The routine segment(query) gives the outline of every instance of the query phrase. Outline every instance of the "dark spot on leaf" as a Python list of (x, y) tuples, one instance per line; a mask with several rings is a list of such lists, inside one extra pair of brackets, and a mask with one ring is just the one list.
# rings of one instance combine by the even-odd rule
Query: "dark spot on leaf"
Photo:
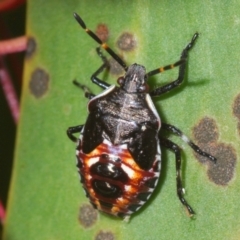
[(231, 145), (223, 144), (225, 143), (219, 143), (215, 148), (214, 155), (217, 159), (217, 163), (216, 164), (210, 163), (207, 173), (210, 180), (214, 182), (215, 184), (224, 186), (228, 184), (234, 176), (234, 172), (236, 165), (237, 158), (236, 153), (234, 149)]
[(101, 231), (96, 235), (95, 240), (114, 240), (115, 238), (112, 232), (108, 231)]
[(233, 113), (240, 121), (240, 94), (238, 94), (234, 101), (233, 108)]
[(117, 41), (117, 44), (118, 48), (124, 51), (131, 51), (135, 48), (137, 44), (135, 39), (133, 35), (133, 34), (126, 32), (122, 34)]
[(218, 129), (217, 125), (214, 119), (207, 117), (202, 118), (199, 123), (193, 129), (193, 133), (194, 137), (197, 141), (199, 143), (209, 144), (209, 143), (217, 141), (219, 136)]
[(208, 117), (204, 117), (193, 129), (193, 134), (197, 144), (204, 151), (214, 156), (217, 160), (216, 164), (215, 164), (205, 157), (201, 156), (196, 153), (194, 153), (199, 162), (203, 164), (207, 164), (208, 169), (207, 173), (209, 180), (213, 182), (218, 185), (225, 186), (229, 183), (233, 177), (236, 166), (237, 156), (234, 148), (230, 144), (220, 143), (217, 142), (219, 136), (218, 129), (216, 122), (212, 119)]
[(98, 25), (95, 32), (98, 37), (99, 37), (102, 42), (106, 42), (109, 36), (109, 32), (108, 28), (106, 24), (98, 24)]
[(240, 135), (240, 122), (239, 120), (237, 127), (239, 135)]
[(110, 67), (109, 70), (111, 74), (116, 75), (124, 75), (124, 71), (122, 67), (120, 66), (118, 62), (116, 62), (112, 57), (108, 62)]
[(26, 58), (30, 58), (32, 56), (36, 49), (37, 45), (35, 39), (33, 37), (29, 37), (28, 39), (26, 53)]
[(81, 206), (79, 212), (79, 218), (80, 224), (86, 228), (88, 228), (94, 225), (97, 220), (98, 213), (96, 209), (95, 209), (89, 204), (85, 204)]
[(239, 121), (237, 127), (239, 135), (240, 135), (240, 94), (238, 94), (234, 101), (233, 108), (233, 115), (238, 118)]
[(49, 75), (42, 69), (37, 68), (33, 73), (32, 73), (29, 85), (30, 90), (33, 95), (37, 98), (39, 98), (43, 96), (48, 89), (49, 81)]

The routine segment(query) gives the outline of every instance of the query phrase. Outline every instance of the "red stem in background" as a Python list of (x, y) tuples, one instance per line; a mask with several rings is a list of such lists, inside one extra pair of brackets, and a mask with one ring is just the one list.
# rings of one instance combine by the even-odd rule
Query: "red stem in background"
[[(2, 85), (3, 90), (14, 120), (15, 124), (17, 124), (19, 116), (19, 105), (16, 93), (11, 80), (10, 75), (4, 63), (4, 58), (1, 56), (6, 54), (18, 52), (26, 50), (27, 46), (27, 37), (23, 36), (24, 37), (20, 37), (8, 40), (2, 41), (0, 41), (0, 85)], [(0, 13), (15, 9), (27, 1), (25, 0), (0, 0)], [(4, 224), (5, 217), (6, 215), (5, 209), (0, 199), (0, 224)], [(3, 28), (4, 24), (4, 20), (3, 22), (1, 17), (0, 22), (1, 32), (0, 36), (1, 38), (5, 36), (6, 37), (7, 36)], [(5, 26), (8, 27), (8, 25)]]
[(12, 39), (0, 41), (0, 55), (8, 54), (13, 53), (24, 51), (26, 50), (27, 46), (27, 38), (26, 36), (23, 36), (19, 37)]
[(0, 11), (5, 11), (16, 8), (17, 7), (25, 2), (25, 0), (0, 0)]
[[(0, 82), (2, 86), (5, 96), (12, 114), (15, 124), (17, 124), (19, 116), (19, 105), (16, 93), (12, 83), (12, 81), (9, 73), (5, 66), (2, 58), (0, 58)], [(25, 36), (21, 36), (23, 37), (20, 37), (8, 40), (0, 41), (0, 56), (6, 54), (8, 54), (18, 52), (26, 50), (27, 46), (27, 37)]]
[(5, 219), (5, 214), (6, 216), (5, 211), (5, 210), (1, 201), (0, 202), (0, 223), (3, 224)]
[(3, 90), (4, 93), (10, 109), (15, 123), (16, 124), (18, 123), (19, 115), (19, 105), (16, 93), (9, 74), (3, 62), (3, 60), (4, 59), (0, 58), (0, 82), (2, 86)]

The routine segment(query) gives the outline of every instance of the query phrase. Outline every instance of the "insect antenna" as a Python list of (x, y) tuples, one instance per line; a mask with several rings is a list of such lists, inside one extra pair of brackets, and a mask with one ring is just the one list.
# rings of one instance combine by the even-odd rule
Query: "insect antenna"
[(146, 76), (147, 78), (153, 75), (164, 72), (164, 71), (172, 69), (182, 64), (187, 60), (184, 59), (182, 59), (178, 61), (173, 64), (172, 64), (162, 67), (155, 69), (147, 73)]
[(77, 13), (73, 13), (74, 17), (81, 27), (85, 30), (87, 34), (97, 42), (99, 43), (101, 47), (107, 51), (124, 69), (126, 72), (128, 68), (123, 60), (109, 47), (106, 43), (101, 41), (99, 37), (89, 29), (86, 26), (86, 25), (79, 15)]
[(174, 68), (185, 63), (186, 63), (188, 55), (188, 51), (192, 48), (195, 42), (199, 35), (197, 32), (193, 35), (191, 42), (190, 40), (190, 42), (183, 50), (181, 54), (181, 56), (180, 60), (174, 63), (166, 66), (155, 69), (147, 73), (146, 76), (147, 78), (151, 76), (165, 71), (165, 70), (169, 70)]

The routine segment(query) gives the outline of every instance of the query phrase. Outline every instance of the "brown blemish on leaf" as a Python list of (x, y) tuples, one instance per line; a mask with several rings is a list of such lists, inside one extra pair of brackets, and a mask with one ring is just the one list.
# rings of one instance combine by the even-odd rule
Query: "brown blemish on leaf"
[(33, 37), (29, 37), (28, 39), (26, 53), (26, 58), (30, 58), (36, 50), (37, 45), (35, 39)]
[(124, 51), (131, 51), (135, 49), (133, 48), (135, 48), (137, 44), (133, 34), (126, 32), (124, 32), (119, 38), (117, 41), (117, 44), (118, 48)]
[(240, 136), (240, 123), (239, 121), (237, 126), (238, 132)]
[(207, 164), (208, 168), (207, 173), (209, 180), (213, 182), (218, 185), (226, 186), (229, 182), (233, 178), (236, 165), (237, 156), (234, 148), (229, 144), (222, 143), (218, 143), (217, 141), (219, 137), (218, 128), (216, 123), (214, 119), (208, 117), (204, 117), (204, 118), (200, 120), (199, 124), (193, 128), (193, 134), (197, 144), (204, 151), (214, 156), (217, 160), (216, 165), (208, 159), (198, 154), (194, 153), (199, 162), (203, 164)]
[(109, 32), (108, 28), (106, 24), (98, 24), (98, 25), (95, 32), (98, 37), (99, 37), (102, 42), (106, 42), (109, 36)]
[(195, 139), (197, 139), (198, 143), (202, 143), (209, 144), (212, 142), (213, 142), (217, 141), (219, 136), (217, 124), (216, 124), (215, 120), (208, 117), (204, 117), (204, 118), (200, 120), (199, 124), (193, 128), (193, 134)]
[(79, 212), (79, 220), (80, 224), (86, 228), (88, 228), (94, 225), (97, 220), (98, 213), (96, 209), (94, 209), (92, 205), (86, 204), (85, 204), (81, 206)]
[(226, 186), (229, 182), (233, 178), (236, 165), (237, 158), (236, 153), (234, 149), (231, 145), (222, 143), (219, 143), (215, 148), (214, 155), (217, 159), (217, 163), (216, 164), (210, 163), (207, 173), (210, 180), (214, 182), (215, 184), (219, 185)]
[(234, 101), (233, 108), (233, 113), (240, 121), (240, 94), (238, 94)]
[(112, 232), (108, 231), (101, 231), (96, 235), (95, 240), (114, 240), (115, 238)]
[(45, 94), (48, 89), (49, 81), (49, 75), (42, 69), (38, 68), (32, 73), (31, 78), (29, 83), (29, 87), (31, 92), (36, 98), (40, 98), (41, 97)]
[(238, 94), (234, 101), (233, 106), (233, 115), (238, 118), (239, 121), (237, 127), (239, 135), (240, 135), (240, 94)]

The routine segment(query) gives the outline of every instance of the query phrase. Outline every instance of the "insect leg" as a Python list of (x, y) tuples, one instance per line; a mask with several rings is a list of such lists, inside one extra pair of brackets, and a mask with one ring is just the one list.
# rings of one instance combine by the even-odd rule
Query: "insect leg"
[(73, 84), (75, 85), (84, 91), (84, 94), (86, 98), (91, 99), (94, 97), (95, 97), (95, 95), (91, 93), (89, 89), (84, 85), (83, 85), (77, 81), (75, 80), (73, 80)]
[(108, 62), (106, 58), (102, 53), (100, 49), (100, 47), (96, 48), (97, 53), (100, 58), (102, 59), (103, 63), (101, 66), (91, 77), (92, 82), (100, 87), (104, 89), (106, 89), (111, 85), (107, 83), (102, 80), (101, 80), (96, 76), (99, 75), (104, 69), (105, 68), (109, 68), (109, 66)]
[(177, 66), (179, 66), (179, 72), (178, 77), (175, 81), (171, 82), (170, 83), (155, 89), (150, 92), (151, 97), (158, 96), (171, 90), (178, 86), (183, 82), (185, 74), (186, 68), (186, 64), (188, 57), (188, 52), (193, 46), (198, 36), (198, 33), (195, 33), (192, 38), (192, 39), (183, 50), (179, 61), (171, 65), (170, 65), (156, 69), (147, 73), (147, 77), (163, 72), (163, 71), (171, 69)]
[(184, 188), (182, 187), (181, 170), (181, 151), (180, 147), (168, 139), (167, 139), (160, 137), (159, 136), (160, 141), (160, 145), (161, 145), (169, 149), (175, 153), (176, 167), (176, 175), (177, 193), (178, 197), (181, 202), (186, 208), (190, 216), (192, 216), (195, 214), (193, 210), (189, 204), (187, 202), (183, 196), (184, 194)]
[(84, 126), (85, 125), (80, 125), (76, 126), (70, 127), (67, 129), (67, 134), (70, 139), (74, 142), (77, 142), (77, 138), (72, 134), (79, 133), (80, 133), (82, 129)]
[[(107, 83), (103, 81), (98, 78), (97, 79), (97, 75), (101, 73), (104, 69), (108, 67), (108, 63), (107, 60), (100, 50), (100, 48), (98, 48), (96, 49), (98, 54), (104, 63), (101, 66), (91, 77), (92, 82), (98, 85), (98, 86), (104, 88), (102, 89), (107, 89), (110, 85)], [(83, 90), (85, 94), (85, 97), (89, 99), (92, 99), (95, 95), (91, 93), (91, 91), (84, 85), (75, 80), (73, 82), (75, 85)]]
[(213, 156), (208, 153), (207, 153), (203, 151), (196, 145), (185, 135), (183, 134), (181, 130), (180, 130), (174, 126), (169, 124), (163, 123), (162, 124), (161, 129), (167, 130), (168, 131), (178, 136), (185, 142), (197, 153), (203, 156), (208, 158), (211, 161), (215, 163), (216, 163), (217, 159)]

